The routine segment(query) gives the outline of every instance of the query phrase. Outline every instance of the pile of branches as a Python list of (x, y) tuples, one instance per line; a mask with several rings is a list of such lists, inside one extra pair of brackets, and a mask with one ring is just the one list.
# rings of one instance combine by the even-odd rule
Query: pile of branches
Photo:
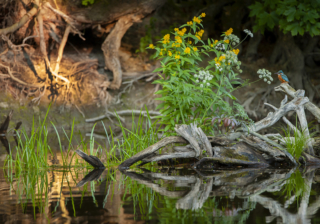
[[(287, 140), (278, 134), (259, 135), (257, 132), (263, 129), (270, 127), (282, 118), (285, 123), (292, 129), (307, 139), (301, 162), (308, 164), (320, 164), (320, 159), (316, 158), (313, 147), (314, 141), (311, 139), (305, 114), (304, 108), (308, 109), (319, 121), (320, 117), (320, 109), (310, 102), (308, 98), (304, 96), (304, 90), (295, 91), (288, 83), (283, 83), (279, 86), (275, 87), (275, 91), (281, 91), (287, 94), (282, 101), (279, 108), (266, 103), (266, 104), (274, 109), (274, 112), (270, 112), (265, 118), (248, 127), (242, 127), (238, 131), (222, 137), (207, 137), (201, 129), (194, 124), (176, 126), (175, 130), (178, 136), (166, 137), (130, 158), (119, 165), (119, 169), (124, 170), (137, 162), (141, 161), (141, 165), (152, 162), (163, 160), (181, 158), (194, 158), (199, 161), (192, 165), (196, 168), (209, 161), (215, 166), (222, 166), (263, 167), (267, 167), (280, 162), (289, 166), (298, 166), (296, 159), (288, 152), (284, 146)], [(289, 111), (295, 111), (299, 119), (302, 132), (297, 129), (285, 116)], [(184, 143), (184, 146), (174, 146), (171, 151), (159, 154), (158, 150), (172, 143)], [(288, 95), (294, 99), (288, 102)], [(274, 137), (280, 144), (272, 140)]]

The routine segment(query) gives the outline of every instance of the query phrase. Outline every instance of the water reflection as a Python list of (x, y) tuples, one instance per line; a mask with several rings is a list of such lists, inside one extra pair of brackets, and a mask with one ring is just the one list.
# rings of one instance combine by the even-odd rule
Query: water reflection
[[(309, 223), (317, 221), (316, 215), (320, 206), (320, 196), (317, 190), (319, 177), (315, 168), (302, 170), (250, 169), (201, 172), (195, 170), (179, 169), (137, 169), (121, 173), (117, 169), (95, 170), (80, 169), (62, 170), (30, 170), (20, 173), (5, 168), (0, 170), (0, 223), (10, 223), (23, 222), (34, 223), (38, 222), (63, 223), (83, 222), (94, 223), (148, 223), (152, 222), (169, 223), (288, 223)], [(55, 158), (59, 164), (60, 155), (56, 154)]]

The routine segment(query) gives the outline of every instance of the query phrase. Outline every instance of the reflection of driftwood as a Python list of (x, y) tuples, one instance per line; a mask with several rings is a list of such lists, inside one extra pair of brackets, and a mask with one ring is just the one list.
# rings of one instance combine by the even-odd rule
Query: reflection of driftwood
[(1, 125), (0, 128), (0, 135), (2, 135), (6, 134), (7, 130), (9, 126), (9, 124), (13, 114), (13, 110), (11, 110), (7, 116), (5, 120)]
[[(190, 209), (195, 210), (201, 208), (206, 200), (210, 197), (217, 196), (225, 196), (232, 197), (236, 196), (244, 198), (253, 197), (266, 191), (282, 184), (291, 174), (293, 170), (286, 172), (282, 170), (269, 169), (242, 169), (244, 170), (226, 171), (222, 171), (208, 175), (204, 177), (195, 175), (191, 176), (176, 176), (160, 173), (155, 173), (147, 171), (137, 173), (133, 171), (123, 173), (139, 183), (149, 187), (162, 195), (170, 197), (180, 198), (176, 203), (176, 209)], [(159, 186), (157, 180), (168, 181), (169, 186), (178, 186), (189, 187), (190, 189), (188, 193), (184, 191), (180, 191), (173, 189), (168, 190), (164, 187)]]
[(187, 192), (183, 191), (172, 191), (168, 190), (164, 187), (160, 187), (159, 184), (156, 184), (152, 182), (153, 181), (148, 178), (147, 178), (143, 175), (133, 172), (123, 172), (124, 174), (128, 176), (132, 179), (140, 183), (141, 184), (143, 184), (157, 192), (167, 197), (174, 198), (178, 198), (183, 196)]
[(95, 169), (93, 170), (89, 173), (80, 181), (79, 182), (76, 186), (77, 187), (81, 187), (88, 182), (95, 180), (96, 180), (100, 177), (104, 170), (105, 169)]
[(90, 155), (89, 157), (86, 153), (85, 153), (80, 150), (76, 150), (76, 153), (83, 159), (95, 168), (104, 169), (105, 169), (105, 167), (103, 163), (95, 156)]

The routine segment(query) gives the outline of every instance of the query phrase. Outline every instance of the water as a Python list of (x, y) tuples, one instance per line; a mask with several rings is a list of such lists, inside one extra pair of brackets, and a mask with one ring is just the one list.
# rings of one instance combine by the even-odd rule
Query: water
[[(114, 167), (104, 170), (75, 169), (67, 170), (31, 170), (19, 173), (8, 173), (7, 169), (0, 169), (0, 223), (112, 223), (256, 223), (319, 223), (320, 196), (318, 192), (320, 179), (317, 170), (312, 168), (301, 170), (254, 169), (205, 171), (199, 171), (186, 169), (160, 168), (150, 167), (146, 169), (135, 169), (122, 173)], [(57, 155), (56, 160), (62, 159)]]

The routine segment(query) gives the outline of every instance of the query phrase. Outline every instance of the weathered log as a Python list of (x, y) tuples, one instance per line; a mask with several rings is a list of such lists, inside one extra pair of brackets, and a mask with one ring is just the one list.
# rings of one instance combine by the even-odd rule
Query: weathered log
[(316, 165), (314, 164), (319, 165), (320, 163), (320, 159), (307, 153), (304, 152), (303, 151), (299, 160), (299, 162), (304, 163), (302, 164), (312, 165)]
[[(295, 92), (297, 91), (293, 88), (287, 83), (282, 83), (282, 84), (274, 88), (275, 91), (279, 91), (284, 92), (288, 95), (293, 98), (295, 97)], [(305, 105), (305, 108), (311, 112), (316, 118), (318, 121), (319, 123), (320, 121), (320, 109), (315, 105), (311, 102), (307, 102)]]
[(250, 134), (252, 134), (259, 138), (276, 147), (282, 150), (282, 151), (292, 163), (296, 166), (298, 166), (298, 164), (291, 154), (284, 148), (280, 145), (264, 136), (261, 135), (255, 132), (250, 132)]
[(204, 157), (195, 164), (194, 167), (195, 168), (199, 165), (200, 165), (204, 162), (210, 161), (222, 164), (231, 165), (242, 165), (256, 167), (267, 167), (270, 165), (266, 163), (264, 163), (253, 161), (246, 161), (238, 159), (229, 158), (225, 157)]
[(159, 161), (164, 160), (170, 159), (183, 158), (195, 158), (196, 156), (195, 152), (190, 150), (189, 152), (181, 152), (169, 153), (165, 153), (148, 157), (142, 160), (142, 163), (144, 163), (139, 165), (143, 165), (147, 163)]
[(195, 124), (191, 124), (189, 125), (178, 125), (175, 127), (175, 131), (181, 136), (187, 140), (195, 151), (196, 153), (196, 157), (199, 157), (202, 152), (205, 151), (209, 156), (213, 156), (212, 155), (211, 145), (207, 137), (203, 132), (201, 128), (198, 128)]
[(259, 151), (263, 153), (265, 153), (269, 155), (276, 160), (283, 160), (286, 156), (284, 152), (276, 148), (269, 146), (266, 142), (262, 141), (256, 137), (252, 137), (250, 138), (243, 135), (242, 138), (244, 141), (245, 142)]
[(118, 168), (121, 170), (123, 170), (127, 169), (132, 165), (137, 162), (151, 155), (158, 150), (163, 147), (171, 143), (187, 143), (187, 142), (184, 138), (175, 136), (170, 136), (172, 137), (167, 137), (152, 145), (128, 159), (121, 163)]
[(89, 157), (87, 154), (80, 150), (76, 150), (76, 153), (83, 159), (95, 168), (101, 169), (105, 169), (105, 167), (103, 163), (95, 156), (90, 155)]

